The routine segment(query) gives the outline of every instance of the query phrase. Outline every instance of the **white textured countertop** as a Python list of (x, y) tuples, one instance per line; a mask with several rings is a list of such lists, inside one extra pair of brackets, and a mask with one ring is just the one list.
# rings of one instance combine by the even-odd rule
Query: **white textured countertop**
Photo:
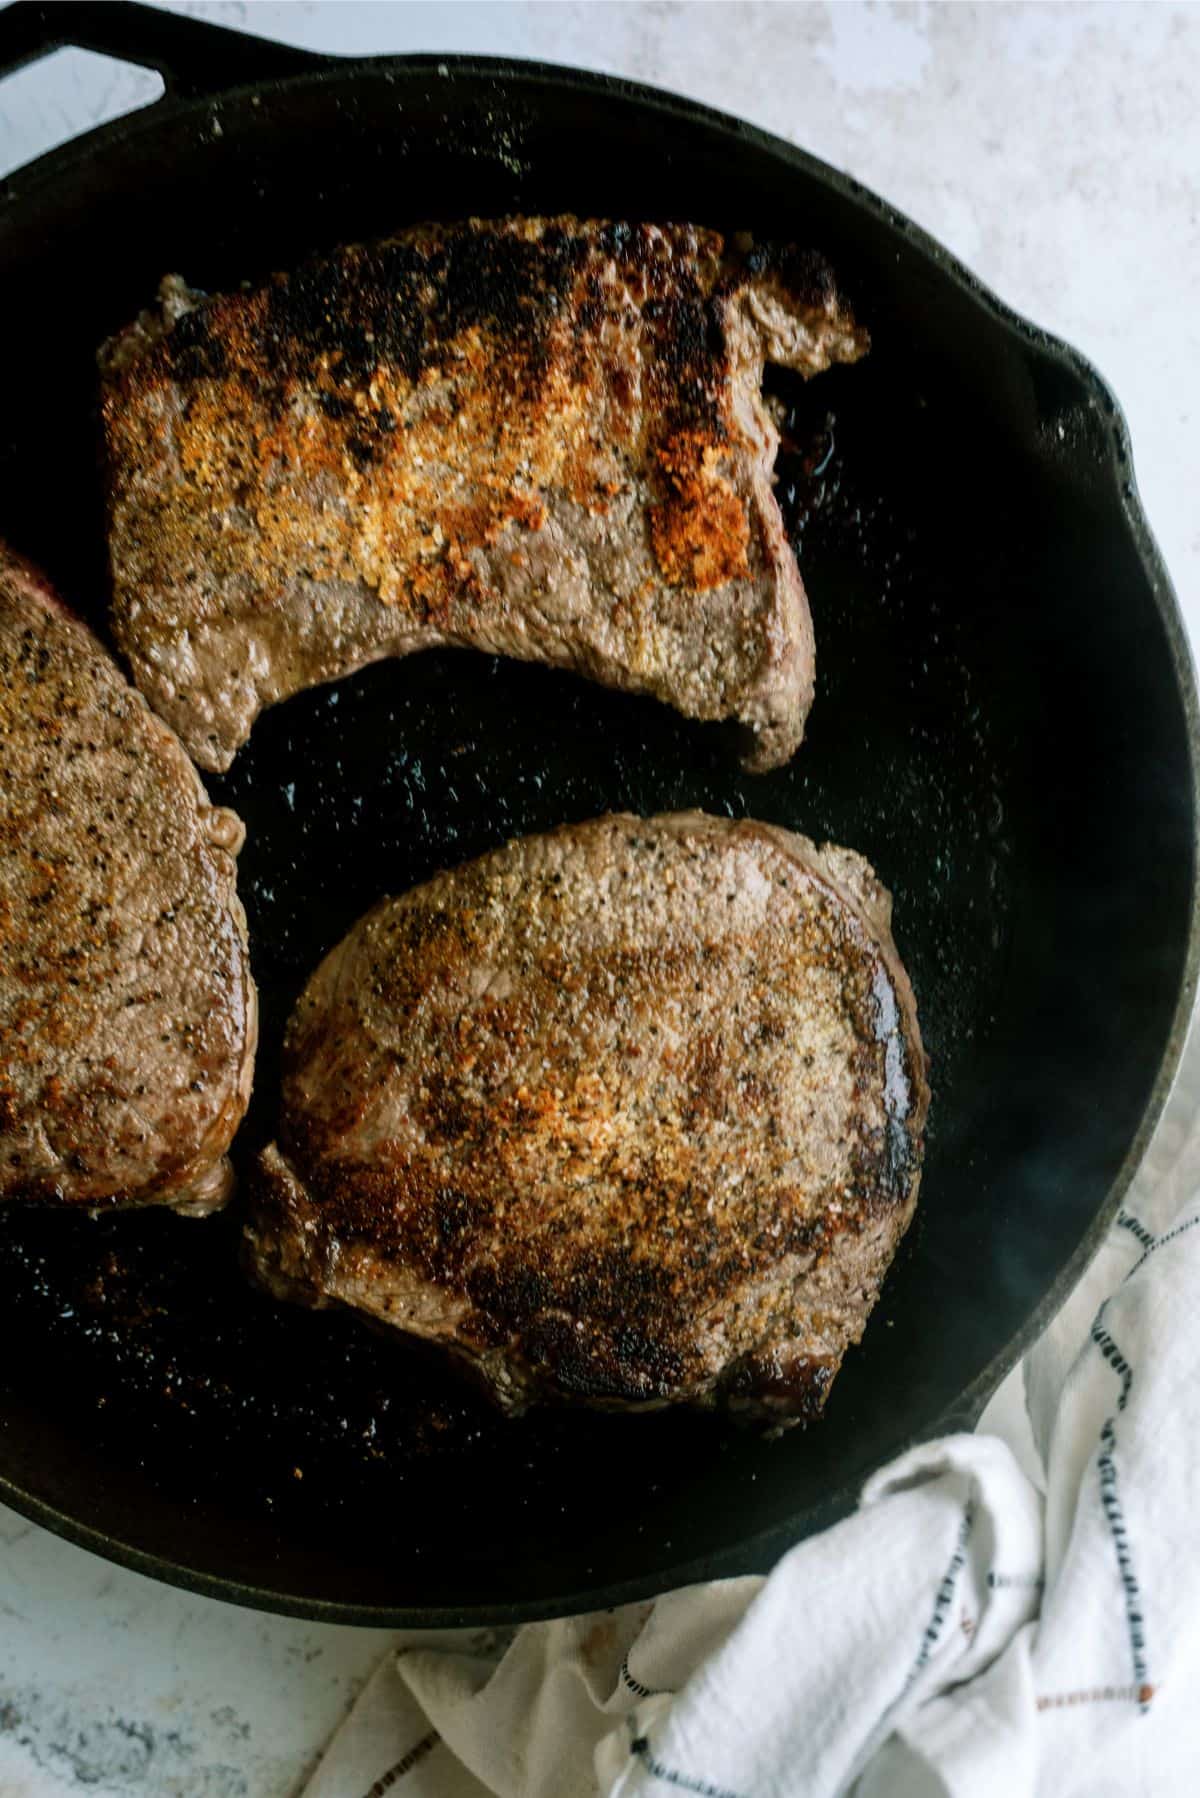
[[(347, 52), (475, 49), (610, 70), (705, 100), (792, 139), (885, 195), (951, 248), (1012, 305), (1085, 351), (1112, 385), (1129, 418), (1141, 491), (1195, 641), (1200, 637), (1200, 507), (1196, 504), (1200, 403), (1200, 5), (380, 4), (231, 3), (173, 8), (302, 45)], [(176, 1592), (68, 1546), (0, 1507), (0, 1798), (57, 1798), (86, 1791), (108, 1798), (284, 1798), (293, 1791), (389, 1638), (385, 1634), (273, 1619)], [(0, 171), (155, 94), (155, 78), (78, 52), (64, 52), (0, 87)]]

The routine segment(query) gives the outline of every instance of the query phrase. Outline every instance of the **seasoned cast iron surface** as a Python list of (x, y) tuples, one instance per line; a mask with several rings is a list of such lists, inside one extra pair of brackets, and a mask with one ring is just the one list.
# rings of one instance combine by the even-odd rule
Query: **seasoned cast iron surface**
[(1115, 1204), (1132, 1149), (1164, 1095), (1195, 976), (1195, 695), (1176, 613), (1135, 502), (1114, 402), (1070, 352), (1006, 315), (940, 252), (853, 184), (749, 128), (600, 78), (498, 63), (436, 60), (349, 66), (216, 99), (152, 108), (0, 185), (0, 257), (11, 344), (0, 416), (0, 532), (82, 604), (104, 591), (94, 429), (95, 345), (135, 314), (168, 268), (216, 292), (306, 253), (428, 218), (534, 211), (699, 220), (820, 247), (873, 336), (870, 357), (803, 392), (782, 477), (818, 632), (818, 689), (807, 741), (792, 767), (764, 779), (741, 778), (721, 739), (655, 708), (540, 671), (442, 655), (379, 668), (267, 716), (215, 796), (240, 806), (250, 831), (241, 871), (267, 1025), (256, 1105), (237, 1153), (244, 1157), (270, 1125), (277, 1035), (303, 974), (370, 900), (522, 831), (620, 806), (746, 810), (865, 852), (896, 896), (898, 945), (915, 981), (935, 1097), (920, 1208), (860, 1348), (848, 1355), (821, 1425), (770, 1443), (701, 1418), (546, 1415), (503, 1427), (409, 1351), (359, 1333), (352, 1320), (285, 1312), (244, 1289), (232, 1261), (238, 1219), (0, 1217), (0, 1491), (41, 1519), (139, 1566), (224, 1595), (362, 1622), (508, 1619), (584, 1608), (771, 1563), (789, 1542), (847, 1510), (863, 1478), (919, 1435), (973, 1420), (986, 1391), (1057, 1300)]
[[(991, 495), (985, 532), (965, 491), (949, 509), (933, 477), (944, 452), (923, 393), (892, 379), (885, 360), (778, 390), (788, 412), (779, 490), (810, 593), (818, 639), (818, 694), (808, 742), (790, 766), (768, 777), (741, 774), (721, 729), (692, 726), (654, 703), (602, 691), (564, 674), (448, 651), (376, 666), (338, 685), (302, 695), (263, 717), (227, 777), (207, 779), (212, 798), (239, 810), (249, 831), (239, 870), (263, 1012), (253, 1109), (234, 1149), (241, 1166), (274, 1128), (279, 1038), (292, 1000), (315, 963), (370, 903), (516, 835), (619, 808), (651, 813), (693, 806), (763, 818), (864, 851), (895, 895), (897, 941), (916, 988), (935, 1087), (923, 1208), (954, 1202), (939, 1176), (939, 1124), (989, 1028), (1007, 951), (1012, 830), (1007, 789), (1020, 762), (1004, 703), (986, 705), (980, 675), (1006, 653), (1001, 600), (1012, 574), (1002, 506)], [(34, 1361), (48, 1404), (71, 1407), (81, 1434), (142, 1465), (155, 1482), (190, 1503), (218, 1493), (223, 1507), (289, 1517), (291, 1528), (322, 1533), (337, 1518), (365, 1531), (402, 1530), (413, 1549), (415, 1514), (431, 1506), (443, 1531), (458, 1505), (477, 1508), (478, 1479), (489, 1479), (497, 1524), (510, 1507), (557, 1514), (565, 1469), (629, 1448), (652, 1496), (675, 1455), (728, 1456), (737, 1434), (717, 1420), (665, 1415), (627, 1419), (547, 1412), (505, 1423), (432, 1356), (371, 1334), (352, 1317), (282, 1308), (249, 1289), (237, 1268), (238, 1205), (223, 1216), (203, 1224), (154, 1214), (85, 1219), (12, 1212), (0, 1217), (6, 1339)], [(919, 1317), (891, 1331), (891, 1284), (830, 1402), (831, 1419), (855, 1404), (853, 1388), (919, 1349)], [(893, 1279), (922, 1251), (920, 1212)]]

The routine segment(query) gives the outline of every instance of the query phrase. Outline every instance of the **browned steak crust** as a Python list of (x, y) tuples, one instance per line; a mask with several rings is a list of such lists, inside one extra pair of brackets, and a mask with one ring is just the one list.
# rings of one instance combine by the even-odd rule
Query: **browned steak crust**
[(748, 732), (750, 766), (775, 766), (796, 749), (813, 692), (813, 643), (807, 601), (771, 488), (777, 435), (759, 394), (765, 359), (812, 374), (867, 348), (820, 257), (738, 241), (696, 227), (606, 224), (559, 217), (418, 227), (377, 245), (344, 249), (249, 291), (206, 300), (168, 278), (159, 305), (103, 350), (103, 410), (108, 454), (115, 633), (139, 686), (204, 768), (225, 769), (263, 706), (379, 658), (454, 643), (569, 667), (606, 684), (653, 694), (698, 719), (738, 719)]
[(212, 808), (178, 740), (127, 683), (102, 647), (33, 572), (0, 548), (0, 1200), (34, 1199), (87, 1206), (163, 1204), (194, 1212), (210, 1211), (228, 1198), (232, 1179), (225, 1153), (248, 1101), (256, 1040), (256, 1006), (233, 862), (243, 831), (233, 813)]
[(282, 1297), (354, 1306), (378, 1322), (447, 1345), (511, 1408), (535, 1397), (603, 1404), (726, 1403), (790, 1417), (818, 1412), (847, 1345), (857, 1341), (916, 1200), (928, 1091), (914, 998), (890, 935), (890, 899), (861, 857), (769, 826), (687, 813), (647, 820), (621, 815), (521, 840), (370, 911), (315, 972), (289, 1023), (279, 1144), (265, 1151), (248, 1244), (257, 1278)]

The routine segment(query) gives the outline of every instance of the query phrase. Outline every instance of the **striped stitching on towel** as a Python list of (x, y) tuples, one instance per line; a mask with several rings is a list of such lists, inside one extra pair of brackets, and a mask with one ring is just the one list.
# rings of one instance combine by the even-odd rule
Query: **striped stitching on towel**
[(1148, 1685), (1138, 1686), (1108, 1686), (1070, 1692), (1035, 1696), (1035, 1706), (1039, 1712), (1051, 1709), (1065, 1708), (1087, 1703), (1136, 1701), (1145, 1706), (1154, 1694), (1154, 1688)]
[(640, 1699), (647, 1699), (659, 1695), (661, 1690), (648, 1688), (632, 1676), (629, 1670), (627, 1656), (622, 1662), (620, 1670), (620, 1676), (629, 1689)]
[(432, 1730), (415, 1744), (405, 1755), (374, 1782), (362, 1798), (380, 1798), (427, 1757), (441, 1740), (439, 1732)]
[(1140, 1590), (1136, 1575), (1123, 1511), (1117, 1491), (1116, 1444), (1114, 1419), (1108, 1418), (1101, 1431), (1101, 1449), (1098, 1459), (1101, 1501), (1113, 1541), (1122, 1586), (1124, 1591), (1127, 1626), (1132, 1665), (1139, 1704), (1143, 1712), (1147, 1710), (1154, 1688), (1149, 1682), (1145, 1651), (1145, 1629)]
[(974, 1521), (974, 1505), (969, 1501), (965, 1507), (954, 1553), (935, 1595), (934, 1607), (924, 1633), (918, 1653), (905, 1682), (900, 1698), (905, 1696), (926, 1665), (940, 1637), (953, 1600), (959, 1577), (966, 1561), (966, 1551)]
[(635, 1726), (632, 1717), (629, 1721), (632, 1736), (630, 1753), (640, 1759), (652, 1777), (676, 1788), (694, 1794), (699, 1798), (741, 1798), (740, 1794), (668, 1767), (654, 1757), (647, 1737), (633, 1734)]
[(1136, 1273), (1149, 1257), (1171, 1241), (1194, 1228), (1200, 1224), (1200, 1215), (1187, 1220), (1175, 1226), (1160, 1237), (1156, 1238), (1150, 1247), (1146, 1249), (1134, 1267), (1130, 1270), (1130, 1274)]
[[(1133, 1690), (1142, 1711), (1146, 1710), (1154, 1690), (1148, 1679), (1145, 1655), (1145, 1622), (1141, 1607), (1141, 1594), (1136, 1574), (1123, 1510), (1118, 1493), (1118, 1477), (1115, 1457), (1117, 1445), (1114, 1416), (1109, 1416), (1102, 1427), (1097, 1461), (1101, 1501), (1112, 1539), (1125, 1600), (1127, 1631), (1135, 1683)], [(1100, 1322), (1105, 1310), (1103, 1304), (1091, 1328), (1090, 1337), (1122, 1383), (1117, 1402), (1117, 1413), (1124, 1411), (1133, 1382), (1133, 1369), (1110, 1334)], [(1166, 1240), (1165, 1235), (1144, 1251), (1142, 1261)]]
[(1200, 1216), (1194, 1217), (1174, 1226), (1160, 1237), (1156, 1237), (1135, 1215), (1122, 1209), (1119, 1213), (1116, 1222), (1116, 1227), (1122, 1228), (1131, 1233), (1144, 1251), (1125, 1276), (1126, 1281), (1137, 1273), (1151, 1255), (1171, 1241), (1200, 1224)]
[(1091, 1328), (1091, 1338), (1122, 1381), (1117, 1403), (1118, 1412), (1125, 1409), (1133, 1379), (1133, 1372), (1130, 1365), (1121, 1353), (1109, 1332), (1101, 1325), (1098, 1315)]
[(1145, 1251), (1152, 1249), (1156, 1240), (1153, 1234), (1136, 1216), (1122, 1209), (1119, 1213), (1116, 1221), (1117, 1226), (1130, 1232)]

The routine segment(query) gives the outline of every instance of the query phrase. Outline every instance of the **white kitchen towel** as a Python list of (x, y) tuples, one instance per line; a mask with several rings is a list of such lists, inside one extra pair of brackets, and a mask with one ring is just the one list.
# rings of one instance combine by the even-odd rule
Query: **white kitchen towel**
[(872, 1478), (853, 1517), (791, 1550), (770, 1576), (686, 1589), (649, 1604), (521, 1629), (503, 1650), (486, 1641), (433, 1649), (417, 1635), (377, 1672), (307, 1788), (307, 1798), (559, 1798), (835, 1798), (1111, 1798), (1200, 1792), (1200, 1133), (1200, 1048), (1195, 1044), (1139, 1176), (1086, 1278), (1025, 1363), (1025, 1397), (1040, 1465), (1028, 1471), (998, 1436), (961, 1434), (914, 1449)]

